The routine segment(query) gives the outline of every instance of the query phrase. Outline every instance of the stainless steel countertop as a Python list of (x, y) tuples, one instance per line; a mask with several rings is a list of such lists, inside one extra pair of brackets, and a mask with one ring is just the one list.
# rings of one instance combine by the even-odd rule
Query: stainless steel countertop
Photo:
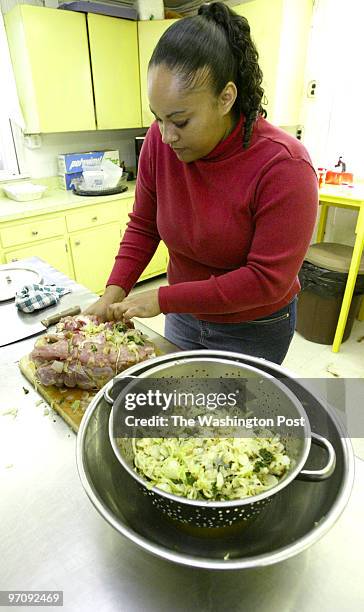
[[(3, 348), (0, 352), (1, 412), (17, 409), (17, 415), (0, 415), (0, 547), (0, 590), (64, 590), (64, 609), (68, 612), (86, 611), (160, 612), (215, 611), (219, 610), (273, 612), (333, 612), (344, 610), (355, 612), (364, 609), (364, 589), (361, 578), (364, 543), (363, 517), (364, 499), (364, 462), (357, 458), (354, 489), (348, 505), (338, 522), (322, 540), (300, 555), (279, 564), (256, 570), (221, 572), (191, 569), (175, 565), (149, 555), (116, 533), (98, 514), (85, 494), (78, 476), (75, 457), (76, 436), (61, 418), (51, 411), (44, 415), (45, 404), (35, 405), (40, 398), (20, 373), (16, 362), (34, 346), (34, 337)], [(81, 301), (81, 307), (95, 297), (85, 291)], [(23, 386), (30, 391), (26, 395)]]

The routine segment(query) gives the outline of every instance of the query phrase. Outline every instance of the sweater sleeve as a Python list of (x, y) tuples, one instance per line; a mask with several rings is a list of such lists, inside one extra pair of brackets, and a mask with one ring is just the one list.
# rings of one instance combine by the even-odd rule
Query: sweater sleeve
[(211, 276), (208, 280), (185, 282), (160, 288), (158, 293), (160, 308), (163, 313), (186, 313), (225, 314), (254, 309), (261, 306), (279, 303), (289, 292), (295, 282), (311, 239), (317, 215), (318, 199), (317, 178), (311, 165), (303, 159), (288, 158), (272, 165), (258, 182), (252, 204), (253, 223), (255, 228), (250, 250), (244, 266), (219, 276)]
[(152, 137), (152, 129), (150, 129), (143, 144), (139, 160), (138, 173), (133, 211), (129, 214), (129, 220), (110, 276), (106, 285), (117, 285), (122, 287), (128, 294), (151, 259), (160, 241), (156, 219), (157, 204), (155, 180), (155, 174), (153, 170)]

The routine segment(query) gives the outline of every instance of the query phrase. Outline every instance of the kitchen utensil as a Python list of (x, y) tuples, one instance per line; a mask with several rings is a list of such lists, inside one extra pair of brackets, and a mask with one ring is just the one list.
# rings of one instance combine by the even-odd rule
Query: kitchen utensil
[[(182, 530), (175, 521), (170, 521), (147, 500), (137, 482), (126, 470), (121, 469), (110, 442), (108, 432), (109, 417), (111, 408), (104, 396), (104, 390), (100, 391), (92, 401), (82, 420), (77, 440), (77, 465), (82, 484), (92, 503), (103, 518), (121, 534), (141, 548), (163, 559), (188, 566), (209, 569), (241, 569), (261, 567), (277, 563), (294, 556), (311, 546), (329, 531), (343, 511), (350, 497), (354, 475), (354, 456), (350, 441), (333, 411), (307, 387), (305, 381), (299, 381), (283, 367), (258, 358), (226, 352), (222, 358), (250, 365), (277, 378), (295, 394), (304, 407), (312, 428), (317, 433), (326, 437), (334, 447), (337, 459), (336, 468), (331, 478), (311, 484), (294, 479), (271, 504), (268, 511), (260, 514), (247, 530), (240, 526), (219, 529), (221, 536), (217, 538), (208, 538), (190, 534), (187, 527)], [(318, 448), (312, 444), (309, 460), (315, 465), (322, 458)], [(167, 363), (170, 355), (158, 359)], [(201, 351), (200, 354), (210, 355), (210, 351)]]
[[(228, 526), (255, 517), (268, 503), (296, 478), (315, 481), (330, 477), (335, 467), (335, 453), (330, 442), (318, 435), (312, 434), (307, 416), (299, 400), (278, 379), (251, 366), (227, 360), (220, 361), (220, 351), (211, 351), (209, 356), (201, 356), (195, 351), (193, 356), (188, 352), (181, 352), (170, 355), (167, 363), (154, 359), (149, 361), (149, 367), (141, 371), (136, 367), (130, 368), (116, 378), (120, 384), (125, 377), (134, 376), (140, 378), (163, 379), (163, 391), (181, 393), (186, 392), (186, 379), (216, 379), (234, 378), (244, 378), (246, 387), (247, 399), (245, 408), (255, 417), (265, 420), (272, 417), (277, 424), (277, 416), (283, 416), (287, 419), (295, 419), (303, 417), (305, 425), (299, 433), (292, 430), (287, 432), (277, 425), (267, 427), (274, 433), (279, 435), (291, 460), (291, 465), (278, 484), (261, 494), (238, 500), (227, 501), (193, 500), (170, 494), (156, 487), (150, 488), (147, 481), (134, 470), (134, 456), (131, 438), (118, 439), (114, 429), (116, 421), (114, 412), (119, 409), (117, 399), (110, 415), (109, 428), (110, 441), (116, 455), (121, 464), (140, 485), (144, 494), (151, 497), (152, 503), (163, 512), (175, 520), (201, 528), (212, 528)], [(311, 441), (326, 448), (328, 459), (325, 467), (318, 470), (303, 470), (310, 451)], [(105, 399), (110, 402), (110, 395), (106, 386)], [(170, 385), (165, 381), (172, 378)]]
[(0, 273), (0, 302), (9, 300), (14, 298), (17, 291), (22, 287), (29, 284), (40, 283), (42, 282), (42, 277), (40, 273), (33, 269), (14, 265), (15, 266), (1, 266)]
[(80, 306), (73, 306), (64, 310), (54, 313), (46, 318), (39, 320), (39, 311), (36, 313), (22, 313), (16, 308), (13, 302), (0, 306), (0, 314), (1, 318), (4, 323), (0, 329), (0, 347), (4, 346), (23, 339), (44, 332), (49, 327), (56, 324), (62, 317), (78, 315), (81, 311)]

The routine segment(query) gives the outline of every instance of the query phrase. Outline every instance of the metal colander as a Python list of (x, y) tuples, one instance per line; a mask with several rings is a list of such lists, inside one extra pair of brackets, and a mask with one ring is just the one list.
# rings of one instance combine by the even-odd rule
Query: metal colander
[[(184, 390), (187, 379), (207, 379), (221, 379), (222, 387), (226, 378), (243, 378), (247, 391), (246, 407), (253, 416), (265, 419), (281, 416), (295, 419), (303, 417), (305, 423), (298, 436), (290, 431), (282, 433), (282, 429), (275, 426), (268, 428), (275, 433), (278, 433), (291, 460), (290, 468), (278, 484), (261, 494), (238, 500), (225, 501), (191, 500), (168, 493), (156, 487), (150, 489), (146, 480), (135, 471), (132, 443), (130, 438), (117, 439), (114, 430), (114, 406), (111, 412), (109, 424), (110, 440), (114, 451), (121, 465), (137, 481), (143, 492), (155, 507), (173, 520), (199, 528), (218, 528), (231, 526), (237, 523), (249, 521), (256, 517), (273, 498), (295, 478), (314, 481), (326, 479), (333, 473), (335, 466), (335, 452), (330, 442), (318, 435), (311, 433), (309, 421), (300, 401), (281, 381), (255, 367), (239, 362), (240, 355), (222, 351), (191, 351), (175, 353), (138, 364), (117, 376), (105, 389), (104, 397), (112, 405), (125, 377), (150, 378), (164, 378), (163, 384), (168, 386), (168, 379), (172, 379), (173, 388), (178, 391), (178, 381)], [(302, 470), (310, 452), (311, 440), (326, 449), (328, 457), (326, 466), (319, 470)]]

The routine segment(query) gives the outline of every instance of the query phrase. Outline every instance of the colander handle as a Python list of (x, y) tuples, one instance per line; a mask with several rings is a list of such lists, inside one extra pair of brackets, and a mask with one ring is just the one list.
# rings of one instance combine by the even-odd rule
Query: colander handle
[(121, 391), (122, 384), (123, 380), (126, 384), (130, 384), (130, 379), (135, 379), (138, 377), (128, 375), (128, 376), (117, 378), (117, 377), (108, 382), (105, 387), (104, 392), (103, 394), (106, 401), (108, 403), (112, 406), (116, 398), (111, 397), (111, 392), (113, 388), (117, 385), (119, 386)]
[(311, 435), (312, 439), (312, 443), (316, 444), (326, 449), (328, 455), (328, 459), (326, 465), (322, 468), (318, 470), (303, 470), (298, 474), (297, 479), (307, 481), (321, 481), (326, 479), (330, 477), (333, 473), (335, 468), (336, 462), (336, 456), (335, 451), (331, 443), (325, 438), (317, 434), (312, 432)]

